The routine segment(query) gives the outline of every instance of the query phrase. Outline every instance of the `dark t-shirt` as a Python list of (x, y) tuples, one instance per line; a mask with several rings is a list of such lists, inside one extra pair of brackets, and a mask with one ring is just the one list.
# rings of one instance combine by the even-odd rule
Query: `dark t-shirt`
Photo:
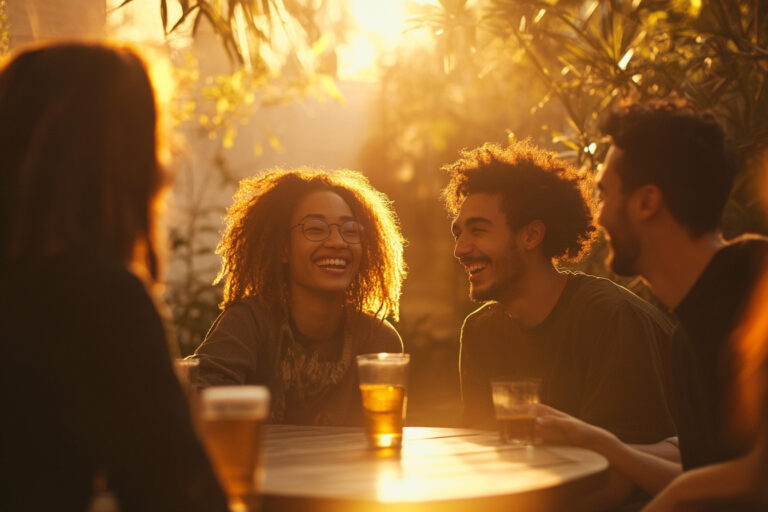
[(717, 252), (687, 295), (674, 311), (680, 323), (674, 335), (669, 374), (671, 390), (669, 394), (679, 435), (682, 461), (685, 470), (732, 459), (744, 454), (750, 448), (729, 432), (729, 402), (733, 392), (735, 360), (729, 338), (738, 325), (761, 274), (768, 249), (768, 239), (752, 237), (736, 240)]
[(173, 372), (162, 323), (142, 283), (120, 266), (95, 255), (74, 254), (26, 267), (21, 263), (0, 270), (0, 409), (0, 511), (86, 511), (97, 472), (106, 476), (118, 500), (121, 511), (227, 511), (226, 500), (192, 426), (186, 401)]
[(499, 303), (487, 304), (467, 317), (462, 329), (460, 364), (464, 422), (467, 426), (494, 428), (495, 422), (489, 382), (498, 376), (542, 378), (541, 402), (613, 432), (626, 442), (653, 443), (674, 435), (673, 424), (665, 402), (660, 376), (659, 351), (668, 345), (673, 328), (671, 320), (658, 310), (629, 291), (605, 279), (575, 273), (570, 275), (559, 300), (545, 320), (534, 328), (525, 328), (510, 317)]

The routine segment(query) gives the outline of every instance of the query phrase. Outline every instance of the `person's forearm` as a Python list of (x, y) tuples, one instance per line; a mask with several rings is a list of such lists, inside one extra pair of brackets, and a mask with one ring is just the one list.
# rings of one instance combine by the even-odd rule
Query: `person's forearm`
[[(652, 495), (656, 495), (681, 473), (681, 465), (653, 453), (658, 453), (670, 455), (670, 443), (664, 441), (655, 445), (648, 445), (642, 450), (622, 442), (614, 435), (606, 432), (604, 436), (590, 448), (604, 455), (609, 461), (612, 468), (624, 475), (645, 491)], [(662, 443), (668, 445), (662, 447)]]
[(723, 463), (707, 466), (686, 472), (676, 479), (655, 499), (647, 507), (644, 512), (660, 512), (683, 506), (694, 507), (703, 503), (712, 504), (735, 502), (753, 497), (755, 493), (754, 483), (755, 457), (753, 453), (749, 456)]
[(681, 460), (677, 437), (672, 437), (655, 444), (632, 444), (630, 446), (638, 450), (661, 458), (679, 464)]

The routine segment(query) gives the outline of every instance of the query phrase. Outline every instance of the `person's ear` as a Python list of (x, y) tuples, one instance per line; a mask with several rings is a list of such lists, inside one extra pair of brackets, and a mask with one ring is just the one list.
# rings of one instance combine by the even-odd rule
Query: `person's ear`
[(663, 208), (663, 196), (661, 191), (657, 185), (650, 184), (641, 187), (633, 192), (632, 209), (635, 216), (638, 220), (648, 220), (654, 217)]
[(518, 232), (518, 243), (523, 249), (532, 250), (540, 246), (546, 234), (546, 225), (540, 220), (534, 220), (521, 228)]

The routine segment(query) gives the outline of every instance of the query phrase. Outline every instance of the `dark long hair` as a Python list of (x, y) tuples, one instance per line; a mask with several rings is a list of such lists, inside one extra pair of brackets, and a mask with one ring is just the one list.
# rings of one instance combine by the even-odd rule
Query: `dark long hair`
[(127, 266), (142, 266), (153, 281), (157, 281), (160, 271), (153, 211), (164, 179), (156, 154), (156, 110), (153, 90), (143, 62), (132, 50), (122, 47), (76, 42), (38, 46), (20, 51), (0, 71), (0, 239), (0, 261), (38, 261), (77, 247), (92, 249)]

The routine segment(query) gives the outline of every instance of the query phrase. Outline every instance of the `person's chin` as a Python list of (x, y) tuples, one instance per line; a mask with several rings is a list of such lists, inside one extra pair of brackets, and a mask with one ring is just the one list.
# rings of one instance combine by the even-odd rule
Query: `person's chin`
[(471, 287), (469, 295), (471, 300), (478, 303), (484, 303), (490, 301), (495, 300), (494, 294), (493, 294), (491, 289), (486, 289)]

